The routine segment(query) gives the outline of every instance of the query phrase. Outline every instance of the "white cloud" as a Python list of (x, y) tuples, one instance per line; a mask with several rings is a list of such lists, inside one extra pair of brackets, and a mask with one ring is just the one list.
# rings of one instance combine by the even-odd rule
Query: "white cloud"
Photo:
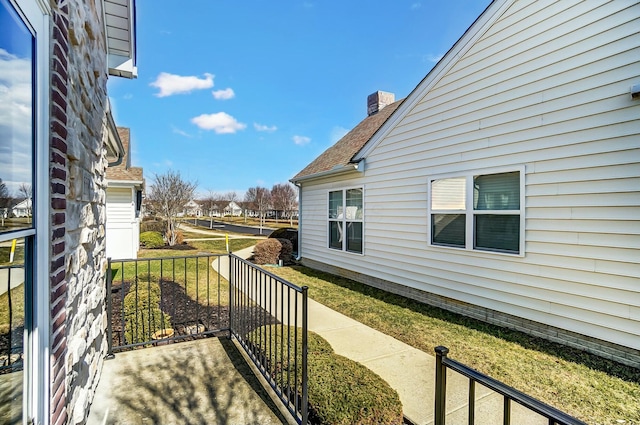
[(308, 137), (304, 136), (294, 135), (292, 139), (296, 145), (302, 146), (307, 144), (312, 140)]
[(442, 59), (443, 55), (442, 54), (438, 55), (429, 54), (425, 56), (424, 55), (424, 60), (428, 62), (435, 63), (439, 62)]
[(133, 98), (133, 94), (129, 93), (126, 93), (123, 97), (123, 99), (128, 100)]
[(170, 160), (166, 159), (161, 162), (154, 162), (153, 165), (158, 168), (165, 167), (169, 168), (173, 167), (173, 162)]
[(29, 58), (21, 58), (5, 50), (0, 48), (0, 142), (0, 178), (10, 191), (14, 193), (18, 191), (19, 186), (24, 183), (31, 184), (31, 161), (32, 155), (30, 141), (32, 137), (32, 92), (31, 71), (32, 63)]
[(278, 128), (274, 125), (275, 126), (270, 126), (259, 124), (254, 122), (254, 124), (253, 124), (256, 131), (263, 132), (267, 132), (271, 133), (276, 131), (277, 129)]
[(158, 88), (160, 91), (154, 95), (158, 97), (164, 97), (176, 94), (182, 94), (189, 93), (194, 90), (206, 89), (214, 86), (214, 75), (207, 73), (204, 74), (204, 78), (199, 78), (196, 76), (182, 76), (163, 72), (158, 75), (156, 80), (149, 85)]
[(205, 114), (192, 118), (191, 121), (193, 123), (203, 130), (213, 130), (217, 134), (231, 134), (246, 128), (246, 124), (238, 122), (235, 118), (224, 112), (218, 112), (220, 113), (209, 114)]
[(229, 88), (226, 89), (213, 91), (212, 94), (215, 99), (220, 100), (226, 100), (234, 98), (235, 96), (233, 89)]
[(190, 134), (174, 126), (171, 126), (173, 134), (174, 133), (188, 138), (192, 138), (194, 137)]
[(421, 3), (419, 2), (415, 2), (414, 4), (413, 2), (410, 8), (412, 10), (416, 10), (420, 8), (421, 8)]
[(346, 135), (349, 131), (349, 130), (345, 128), (340, 126), (335, 126), (331, 131), (330, 136), (330, 140), (331, 144), (335, 143)]

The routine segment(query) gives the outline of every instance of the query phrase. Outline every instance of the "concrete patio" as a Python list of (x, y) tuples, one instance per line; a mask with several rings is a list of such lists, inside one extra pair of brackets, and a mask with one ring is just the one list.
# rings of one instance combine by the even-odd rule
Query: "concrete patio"
[(286, 417), (281, 414), (234, 344), (226, 338), (208, 338), (198, 340), (119, 353), (112, 360), (105, 360), (101, 378), (88, 420), (87, 425), (214, 425), (268, 425), (288, 423)]

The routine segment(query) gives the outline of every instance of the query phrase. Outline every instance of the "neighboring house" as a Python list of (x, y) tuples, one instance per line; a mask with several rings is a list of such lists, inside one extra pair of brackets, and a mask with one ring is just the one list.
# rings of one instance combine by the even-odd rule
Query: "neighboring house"
[(224, 215), (229, 216), (238, 217), (242, 215), (243, 211), (242, 207), (237, 203), (233, 201), (230, 201), (224, 209)]
[[(12, 326), (4, 322), (3, 339), (15, 342), (11, 365), (5, 357), (2, 363), (3, 390), (0, 395), (0, 416), (11, 423), (38, 424), (80, 424), (85, 422), (95, 392), (107, 347), (105, 297), (105, 174), (107, 165), (121, 160), (125, 150), (110, 133), (110, 116), (107, 86), (108, 75), (135, 78), (134, 0), (0, 0), (0, 69), (13, 71), (0, 73), (0, 103), (19, 113), (0, 114), (3, 151), (11, 152), (9, 157), (0, 155), (0, 179), (33, 187), (33, 219), (19, 228), (0, 231), (0, 251), (14, 241), (26, 255), (14, 258), (14, 265), (24, 260), (27, 281), (24, 287), (24, 311), (30, 315), (23, 321), (14, 313)], [(0, 303), (0, 310), (10, 309), (6, 303)], [(14, 307), (21, 300), (13, 299)]]
[[(636, 366), (640, 363), (640, 39), (640, 4), (636, 1), (596, 2), (495, 0), (404, 101), (390, 104), (367, 118), (291, 180), (300, 187), (300, 255), (303, 263), (498, 325), (517, 329)], [(391, 102), (383, 93), (375, 93), (372, 104)]]
[(202, 216), (202, 206), (199, 201), (195, 200), (192, 200), (187, 203), (184, 206), (183, 216), (187, 216), (198, 217)]
[(11, 214), (15, 217), (21, 218), (28, 217), (32, 215), (32, 199), (26, 199), (16, 204), (16, 205), (11, 208)]
[(142, 198), (144, 186), (143, 168), (131, 166), (131, 141), (130, 128), (118, 127), (116, 134), (124, 147), (125, 155), (120, 164), (108, 167), (106, 174), (107, 179), (106, 202), (106, 256), (116, 259), (137, 258), (139, 243)]

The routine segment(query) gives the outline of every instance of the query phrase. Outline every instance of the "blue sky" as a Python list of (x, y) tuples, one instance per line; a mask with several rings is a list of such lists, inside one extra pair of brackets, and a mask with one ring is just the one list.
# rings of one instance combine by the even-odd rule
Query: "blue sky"
[(132, 80), (110, 77), (108, 87), (117, 125), (131, 128), (133, 165), (143, 167), (146, 180), (170, 169), (180, 172), (184, 178), (198, 182), (198, 193), (237, 191), (241, 196), (247, 188), (259, 185), (268, 188), (287, 181), (366, 116), (366, 97), (377, 90), (393, 92), (397, 99), (406, 97), (489, 4), (491, 0), (397, 0), (341, 1), (191, 0), (181, 3), (164, 0), (137, 0), (137, 53), (138, 79)]

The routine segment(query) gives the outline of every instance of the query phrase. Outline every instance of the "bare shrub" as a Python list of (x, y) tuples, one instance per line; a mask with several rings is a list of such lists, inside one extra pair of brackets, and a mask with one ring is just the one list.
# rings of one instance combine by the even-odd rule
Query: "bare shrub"
[(278, 239), (268, 239), (261, 241), (255, 245), (254, 250), (254, 260), (256, 264), (276, 264), (279, 258), (282, 248), (282, 242)]

